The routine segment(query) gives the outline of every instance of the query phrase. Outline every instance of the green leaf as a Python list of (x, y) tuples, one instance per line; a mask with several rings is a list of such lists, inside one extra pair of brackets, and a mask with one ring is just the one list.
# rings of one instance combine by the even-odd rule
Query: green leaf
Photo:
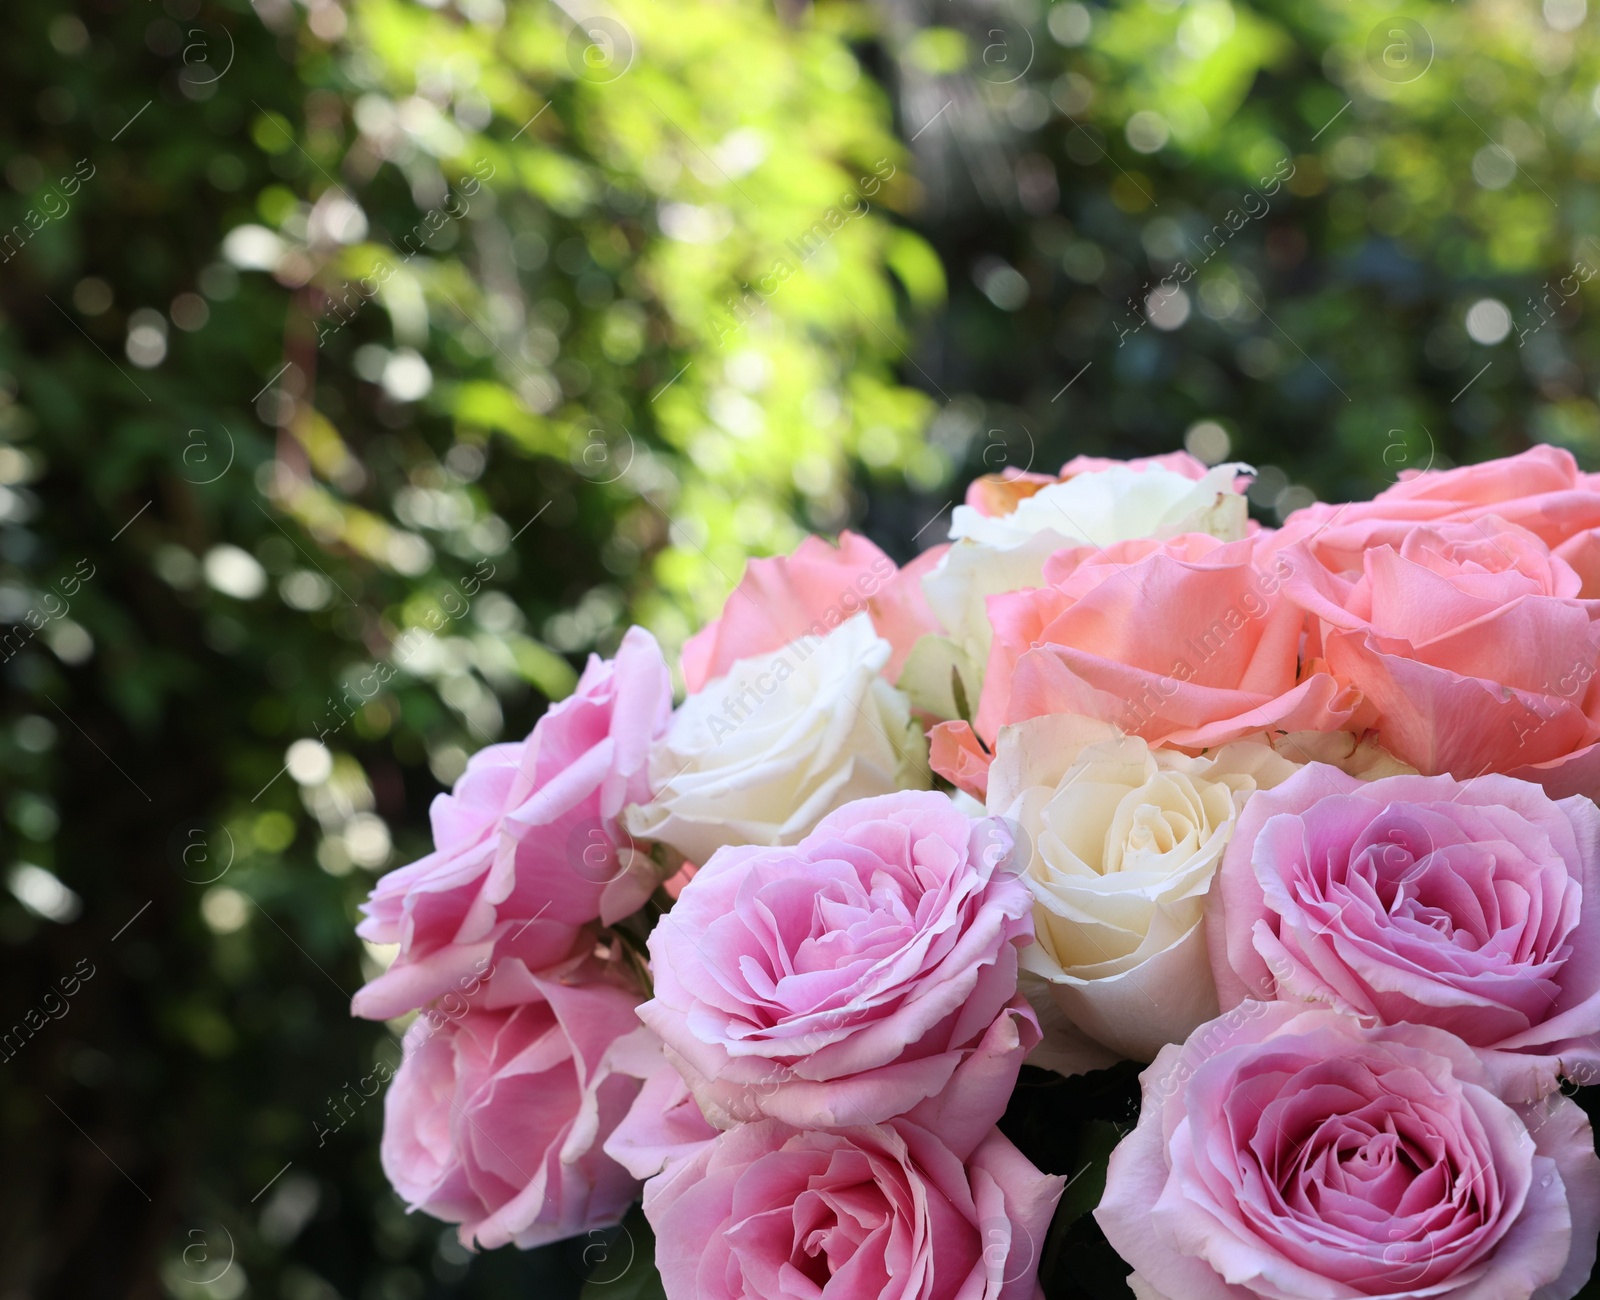
[(958, 668), (952, 664), (951, 671), (951, 687), (957, 715), (960, 719), (970, 722), (971, 718), (971, 712), (967, 695)]
[(1112, 1151), (1126, 1134), (1126, 1129), (1108, 1120), (1092, 1120), (1083, 1127), (1078, 1154), (1081, 1167), (1071, 1175), (1058, 1207), (1055, 1222), (1063, 1228), (1090, 1211), (1097, 1205), (1104, 1191), (1108, 1162)]
[(941, 305), (947, 297), (947, 282), (943, 266), (937, 254), (927, 242), (910, 231), (896, 228), (886, 242), (885, 261), (904, 286), (914, 306), (920, 310), (930, 310)]

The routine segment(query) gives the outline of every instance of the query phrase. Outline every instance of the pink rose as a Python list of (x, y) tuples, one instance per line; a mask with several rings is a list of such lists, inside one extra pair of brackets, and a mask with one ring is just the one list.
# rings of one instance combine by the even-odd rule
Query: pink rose
[(935, 1134), (905, 1120), (835, 1132), (801, 1132), (774, 1121), (745, 1125), (723, 1134), (688, 1162), (647, 1183), (643, 1207), (658, 1240), (656, 1261), (668, 1300), (792, 1300), (826, 1295), (829, 1300), (1033, 1300), (1043, 1295), (1037, 1280), (1040, 1253), (1064, 1180), (1040, 1173), (998, 1130), (991, 1130), (964, 1164)]
[(1304, 544), (1282, 552), (1294, 569), (1283, 585), (1288, 596), (1312, 615), (1308, 654), (1321, 656), (1331, 674), (1365, 698), (1358, 721), (1375, 726), (1382, 746), (1426, 774), (1449, 772), (1461, 778), (1499, 771), (1539, 780), (1557, 794), (1600, 791), (1600, 685), (1595, 672), (1600, 604), (1576, 598), (1581, 580), (1532, 533), (1487, 513), (1472, 522), (1412, 526), (1398, 545), (1382, 544), (1364, 553), (1361, 574), (1353, 579), (1321, 567)]
[(665, 731), (671, 709), (671, 679), (657, 644), (647, 631), (630, 628), (612, 662), (592, 656), (574, 694), (551, 708), (524, 742), (491, 746), (474, 756), (450, 795), (437, 796), (430, 810), (435, 846), (433, 854), (382, 877), (361, 909), (367, 914), (356, 933), (375, 943), (401, 946), (391, 967), (356, 993), (353, 1013), (372, 1019), (393, 1018), (458, 988), (502, 958), (517, 958), (534, 970), (565, 958), (582, 926), (598, 917), (609, 923), (639, 908), (656, 884), (646, 856), (632, 850), (616, 819), (625, 805), (650, 799), (647, 769), (650, 742)]
[(1594, 1265), (1600, 1220), (1600, 1169), (1588, 1120), (1573, 1102), (1557, 1093), (1525, 1108), (1501, 1100), (1474, 1052), (1448, 1033), (1420, 1025), (1366, 1027), (1347, 1013), (1251, 1002), (1198, 1029), (1183, 1046), (1167, 1046), (1142, 1076), (1143, 1102), (1137, 1128), (1112, 1153), (1104, 1197), (1094, 1214), (1114, 1249), (1136, 1270), (1130, 1281), (1139, 1300), (1353, 1300), (1362, 1297), (1452, 1300), (1571, 1300)]
[(833, 812), (794, 848), (721, 848), (705, 863), (649, 937), (655, 996), (640, 1009), (640, 1018), (658, 1033), (707, 1115), (718, 1127), (769, 1116), (802, 1128), (841, 1127), (910, 1115), (964, 1156), (1003, 1113), (1023, 1058), (1039, 1039), (1035, 1015), (1017, 991), (1018, 952), (1032, 938), (1032, 895), (1005, 862), (1011, 840), (999, 822), (968, 819), (942, 793), (904, 792), (857, 801)]
[(882, 674), (893, 684), (915, 640), (937, 626), (922, 594), (921, 577), (935, 566), (948, 547), (942, 546), (923, 552), (901, 570), (867, 538), (844, 531), (836, 548), (820, 537), (808, 537), (790, 556), (748, 560), (743, 578), (726, 603), (722, 616), (688, 639), (682, 650), (681, 663), (686, 686), (691, 694), (701, 691), (708, 682), (727, 675), (737, 661), (771, 653), (805, 636), (824, 636), (864, 609), (869, 612), (877, 634), (889, 642), (893, 651)]
[(1208, 917), (1209, 949), (1223, 1009), (1275, 989), (1279, 1000), (1321, 1002), (1387, 1023), (1407, 1021), (1447, 1029), (1477, 1049), (1497, 1049), (1490, 1066), (1530, 1097), (1554, 1087), (1559, 1068), (1587, 1082), (1600, 1078), (1600, 810), (1586, 797), (1552, 801), (1539, 786), (1497, 775), (1461, 782), (1446, 776), (1396, 776), (1365, 782), (1323, 764), (1311, 764), (1272, 790), (1259, 791), (1248, 800), (1223, 858)]
[(665, 1058), (660, 1040), (648, 1028), (641, 1026), (619, 1044), (614, 1061), (616, 1068), (641, 1079), (643, 1084), (632, 1106), (604, 1144), (604, 1152), (643, 1181), (696, 1154), (719, 1133), (705, 1119), (682, 1076)]
[(1303, 613), (1281, 595), (1287, 564), (1263, 571), (1254, 565), (1251, 539), (1227, 543), (1193, 532), (1167, 542), (1144, 540), (1058, 551), (1045, 565), (1044, 586), (988, 598), (994, 635), (975, 729), (992, 743), (1002, 725), (1049, 713), (1071, 713), (1103, 719), (1154, 744), (1201, 750), (1265, 730), (1337, 730), (1353, 707), (1330, 676), (1318, 671), (1297, 679)]
[(514, 959), (500, 964), (483, 997), (456, 1019), (420, 1018), (406, 1034), (403, 1061), (386, 1096), (381, 1161), (391, 1185), (410, 1206), (459, 1225), (462, 1244), (492, 1248), (511, 1243), (526, 1248), (618, 1223), (640, 1191), (638, 1181), (602, 1151), (602, 1143), (623, 1117), (640, 1088), (638, 1079), (614, 1068), (610, 1052), (624, 1036), (637, 1031), (638, 994), (596, 975), (586, 956), (535, 975)]
[(1292, 513), (1276, 536), (1282, 545), (1308, 544), (1324, 568), (1351, 576), (1361, 574), (1365, 552), (1375, 546), (1399, 546), (1415, 525), (1472, 521), (1490, 514), (1535, 533), (1550, 549), (1584, 554), (1600, 521), (1600, 490), (1595, 476), (1582, 473), (1570, 451), (1541, 444), (1515, 456), (1448, 470), (1406, 471), (1398, 482), (1369, 501), (1338, 504), (1318, 503)]

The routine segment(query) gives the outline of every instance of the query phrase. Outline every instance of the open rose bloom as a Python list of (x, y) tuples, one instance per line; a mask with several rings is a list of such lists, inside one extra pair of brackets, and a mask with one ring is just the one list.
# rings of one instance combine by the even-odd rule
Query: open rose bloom
[(932, 1133), (902, 1119), (883, 1126), (803, 1133), (770, 1121), (742, 1126), (709, 1143), (693, 1161), (649, 1183), (644, 1207), (662, 1243), (657, 1256), (668, 1295), (714, 1300), (748, 1300), (833, 1293), (849, 1297), (914, 1296), (935, 1300), (1034, 1300), (1039, 1294), (1037, 1255), (1063, 1180), (1041, 1174), (997, 1131), (963, 1162)]
[(1572, 1300), (1590, 1281), (1600, 1229), (1600, 1165), (1586, 1113), (1600, 1060), (1600, 490), (1567, 453), (1538, 447), (1501, 463), (1408, 475), (1371, 501), (1296, 511), (1274, 532), (1248, 520), (1248, 465), (1205, 465), (1182, 452), (1125, 463), (1077, 456), (1056, 474), (1010, 471), (972, 483), (944, 541), (901, 562), (853, 532), (751, 562), (719, 615), (668, 657), (637, 627), (518, 743), (488, 746), (433, 808), (434, 852), (378, 881), (359, 927), (375, 969), (354, 1010), (403, 1030), (403, 1059), (386, 1096), (382, 1167), (408, 1207), (453, 1224), (472, 1247), (627, 1239), (626, 1268), (589, 1279), (675, 1300), (1110, 1300)]
[(656, 883), (618, 822), (625, 805), (648, 797), (647, 767), (650, 743), (665, 729), (672, 703), (667, 667), (652, 636), (633, 628), (611, 664), (592, 659), (573, 695), (553, 708), (522, 744), (490, 746), (473, 757), (452, 794), (437, 796), (431, 811), (436, 852), (383, 878), (362, 910), (368, 915), (357, 932), (370, 941), (400, 945), (394, 964), (355, 996), (357, 1015), (392, 1018), (444, 996), (499, 957), (515, 958), (536, 969), (565, 959), (586, 922), (621, 918), (639, 907)]
[(618, 1046), (636, 1029), (637, 994), (580, 968), (582, 961), (535, 976), (521, 972), (521, 998), (501, 1006), (492, 995), (503, 991), (494, 979), (484, 986), (492, 994), (457, 1018), (419, 1019), (406, 1034), (404, 1059), (386, 1096), (383, 1170), (404, 1199), (442, 1219), (459, 1223), (462, 1242), (491, 1247), (513, 1242), (525, 1248), (619, 1221), (637, 1193), (637, 1182), (600, 1147), (639, 1092), (640, 1082), (612, 1061)]
[(1600, 602), (1580, 598), (1581, 578), (1534, 534), (1490, 514), (1466, 523), (1418, 525), (1398, 543), (1367, 550), (1358, 574), (1337, 574), (1317, 564), (1309, 547), (1300, 544), (1280, 552), (1293, 566), (1285, 591), (1310, 617), (1307, 652), (1324, 660), (1328, 671), (1360, 697), (1359, 719), (1377, 730), (1388, 749), (1426, 774), (1445, 772), (1463, 778), (1502, 771), (1541, 781), (1557, 794), (1593, 791), (1600, 776), (1600, 627)]
[(794, 850), (722, 849), (707, 862), (650, 938), (656, 994), (639, 1015), (660, 1037), (709, 1118), (720, 1127), (766, 1116), (813, 1125), (880, 1123), (901, 1114), (936, 1123), (959, 1149), (971, 1149), (1000, 1117), (1022, 1061), (1039, 1037), (1032, 1011), (1017, 993), (1018, 950), (1031, 938), (1031, 896), (1015, 875), (1001, 869), (1012, 847), (1003, 826), (966, 817), (943, 794), (908, 792), (854, 803), (828, 817)]
[(1207, 758), (1192, 758), (1177, 750), (1153, 750), (1139, 737), (1119, 735), (1110, 725), (1068, 715), (1048, 715), (1006, 728), (989, 784), (989, 805), (1032, 847), (1022, 879), (1033, 893), (1035, 942), (1023, 950), (1022, 967), (1043, 980), (1072, 1025), (1106, 1050), (1084, 1053), (1085, 1065), (1109, 1065), (1120, 1059), (1146, 1060), (1218, 1012), (1202, 920), (1212, 881), (1248, 794), (1284, 781), (1296, 767), (1266, 744), (1236, 743)]
[(1589, 1276), (1600, 1226), (1600, 1168), (1588, 1119), (1560, 1095), (1526, 1108), (1502, 1100), (1472, 1049), (1442, 1031), (1410, 1025), (1373, 1029), (1348, 1015), (1253, 1002), (1164, 1052), (1145, 1074), (1139, 1126), (1112, 1157), (1104, 1199), (1095, 1213), (1112, 1244), (1134, 1267), (1133, 1288), (1140, 1300), (1311, 1300), (1324, 1297), (1571, 1297)]
[(1586, 797), (1552, 801), (1539, 786), (1505, 777), (1481, 777), (1462, 783), (1447, 777), (1397, 776), (1366, 782), (1315, 764), (1249, 804), (1226, 854), (1211, 915), (1213, 960), (1224, 1007), (1273, 988), (1280, 999), (1340, 1006), (1371, 1020), (1428, 1024), (1448, 1030), (1481, 1051), (1488, 1066), (1525, 1096), (1549, 1091), (1562, 1068), (1579, 1078), (1600, 1074), (1600, 810)]

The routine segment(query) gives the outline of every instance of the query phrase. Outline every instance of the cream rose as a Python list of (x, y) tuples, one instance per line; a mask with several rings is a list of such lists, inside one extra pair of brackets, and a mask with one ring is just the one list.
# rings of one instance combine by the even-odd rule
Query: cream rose
[(869, 615), (858, 614), (824, 637), (804, 637), (771, 653), (737, 661), (726, 676), (715, 679), (684, 701), (650, 755), (651, 802), (626, 809), (624, 823), (632, 836), (665, 843), (699, 864), (724, 845), (786, 845), (798, 843), (827, 813), (854, 800), (930, 785), (926, 743), (905, 696), (878, 675), (892, 652), (888, 642), (876, 635)]
[(1124, 465), (1078, 473), (1022, 499), (1010, 513), (992, 517), (967, 504), (954, 509), (950, 536), (954, 543), (936, 568), (923, 579), (924, 595), (947, 635), (924, 637), (915, 647), (900, 680), (916, 705), (939, 717), (954, 718), (962, 713), (951, 683), (952, 668), (959, 674), (969, 704), (975, 708), (990, 644), (990, 626), (985, 603), (988, 596), (1041, 585), (1044, 562), (1055, 552), (1071, 547), (1203, 532), (1228, 542), (1245, 536), (1248, 520), (1246, 499), (1233, 488), (1238, 474), (1251, 472), (1248, 465), (1233, 463), (1214, 466), (1199, 481), (1154, 464), (1136, 468)]
[(1056, 1035), (1049, 1065), (1064, 1072), (1097, 1068), (1118, 1057), (1150, 1061), (1164, 1044), (1183, 1041), (1195, 1027), (1219, 1013), (1202, 922), (1207, 893), (1246, 796), (1287, 779), (1298, 767), (1265, 744), (1250, 741), (1231, 743), (1205, 759), (1150, 747), (1092, 719), (1057, 714), (1002, 728), (990, 773), (988, 811), (1011, 821), (1019, 845), (1017, 864), (1034, 895), (1035, 942), (1022, 952), (1021, 968), (1046, 984), (1060, 1011), (1085, 1040), (1066, 1045)]

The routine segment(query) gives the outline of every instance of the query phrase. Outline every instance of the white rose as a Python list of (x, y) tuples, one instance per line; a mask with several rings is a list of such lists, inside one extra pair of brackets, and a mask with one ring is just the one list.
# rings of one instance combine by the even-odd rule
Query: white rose
[(950, 538), (997, 548), (1011, 548), (1028, 542), (1043, 532), (1053, 531), (1070, 545), (1091, 544), (1106, 546), (1121, 541), (1205, 531), (1228, 541), (1244, 536), (1247, 520), (1246, 501), (1233, 490), (1238, 474), (1252, 472), (1248, 464), (1230, 463), (1214, 466), (1198, 481), (1159, 466), (1134, 467), (1123, 465), (1080, 473), (1065, 481), (1048, 485), (1021, 500), (1010, 514), (990, 517), (965, 504), (954, 508)]
[(1010, 819), (1019, 844), (1017, 863), (1035, 896), (1035, 942), (1021, 954), (1022, 969), (1045, 982), (1064, 1016), (1090, 1042), (1067, 1054), (1081, 1071), (1106, 1065), (1107, 1054), (1149, 1062), (1166, 1043), (1180, 1042), (1219, 1010), (1202, 924), (1205, 898), (1245, 797), (1258, 788), (1272, 788), (1299, 766), (1258, 741), (1229, 744), (1205, 759), (1170, 750), (1152, 750), (1140, 738), (1123, 736), (1107, 723), (1068, 715), (1046, 715), (1001, 729), (989, 777), (988, 812)]
[(1250, 472), (1250, 466), (1232, 463), (1215, 466), (1198, 482), (1158, 466), (1120, 466), (1081, 473), (1021, 500), (1012, 513), (994, 518), (962, 504), (954, 510), (950, 536), (955, 542), (938, 566), (923, 579), (924, 596), (948, 635), (924, 637), (914, 648), (900, 679), (915, 705), (939, 717), (950, 718), (963, 714), (953, 692), (950, 671), (959, 673), (969, 706), (975, 709), (992, 635), (985, 602), (987, 596), (1039, 586), (1045, 561), (1058, 550), (1088, 544), (1107, 546), (1121, 541), (1204, 532), (1229, 542), (1245, 536), (1248, 517), (1246, 499), (1233, 490), (1236, 475)]
[(625, 824), (631, 835), (668, 844), (697, 864), (723, 845), (797, 843), (825, 814), (853, 800), (930, 785), (926, 743), (905, 696), (878, 675), (892, 652), (889, 643), (876, 635), (869, 615), (856, 614), (825, 637), (804, 637), (772, 653), (737, 661), (730, 671), (684, 701), (650, 755), (652, 802), (625, 809)]

